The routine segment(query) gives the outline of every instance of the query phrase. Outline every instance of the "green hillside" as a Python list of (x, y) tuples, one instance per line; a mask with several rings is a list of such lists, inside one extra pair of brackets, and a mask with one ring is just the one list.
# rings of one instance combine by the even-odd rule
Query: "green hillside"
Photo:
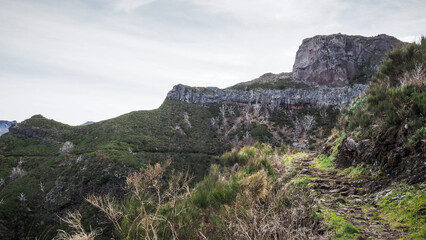
[[(129, 113), (116, 118), (85, 126), (73, 127), (47, 119), (40, 115), (35, 116), (19, 124), (17, 128), (0, 138), (0, 177), (2, 181), (0, 196), (2, 200), (0, 211), (0, 236), (6, 236), (15, 238), (27, 236), (35, 237), (57, 220), (56, 216), (66, 209), (80, 208), (84, 198), (88, 193), (117, 194), (123, 191), (124, 181), (129, 171), (149, 164), (153, 164), (171, 159), (172, 163), (171, 169), (178, 171), (189, 171), (197, 181), (207, 173), (210, 165), (217, 162), (218, 156), (225, 150), (225, 145), (220, 143), (216, 133), (210, 126), (208, 119), (217, 114), (217, 107), (204, 107), (178, 102), (166, 101), (160, 108), (150, 111), (138, 111)], [(65, 142), (71, 142), (73, 147), (67, 151), (60, 151)], [(191, 127), (184, 119), (184, 114), (188, 114)], [(19, 199), (21, 192), (25, 201)], [(49, 233), (55, 234), (54, 230)]]
[[(159, 109), (148, 111), (136, 111), (108, 120), (85, 126), (72, 127), (37, 115), (16, 125), (11, 131), (0, 138), (0, 178), (2, 182), (0, 196), (3, 206), (0, 210), (0, 236), (11, 238), (50, 236), (55, 234), (59, 216), (70, 210), (79, 210), (89, 222), (98, 222), (99, 214), (94, 214), (84, 198), (90, 194), (122, 196), (126, 177), (132, 171), (146, 166), (171, 160), (171, 165), (163, 176), (167, 179), (172, 172), (187, 172), (195, 178), (191, 181), (191, 187), (201, 180), (208, 172), (211, 165), (217, 163), (221, 154), (232, 147), (261, 142), (267, 142), (275, 146), (301, 141), (313, 150), (320, 135), (327, 135), (334, 125), (338, 110), (333, 108), (280, 110), (276, 108), (273, 112), (270, 106), (261, 106), (255, 111), (255, 106), (247, 106), (215, 104), (207, 106), (202, 106), (174, 101), (165, 101)], [(294, 131), (297, 121), (307, 115), (312, 116), (315, 123), (310, 129)], [(220, 109), (226, 112), (223, 116)]]

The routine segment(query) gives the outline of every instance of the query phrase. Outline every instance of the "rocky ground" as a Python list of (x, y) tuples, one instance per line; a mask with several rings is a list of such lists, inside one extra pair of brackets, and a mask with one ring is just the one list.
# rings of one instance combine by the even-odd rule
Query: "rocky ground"
[(368, 185), (369, 179), (353, 180), (347, 177), (335, 170), (327, 170), (314, 167), (313, 161), (315, 154), (303, 154), (294, 160), (293, 164), (302, 174), (312, 179), (312, 186), (318, 196), (319, 202), (322, 208), (330, 209), (334, 211), (358, 229), (357, 239), (384, 239), (388, 240), (395, 239), (402, 239), (406, 234), (401, 230), (392, 229), (387, 221), (378, 216), (379, 211), (374, 202), (374, 193), (368, 192), (364, 187)]

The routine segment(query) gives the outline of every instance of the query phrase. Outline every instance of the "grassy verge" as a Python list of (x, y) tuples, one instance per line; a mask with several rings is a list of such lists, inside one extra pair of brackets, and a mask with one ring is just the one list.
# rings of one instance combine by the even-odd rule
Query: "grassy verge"
[(308, 185), (317, 179), (316, 177), (311, 177), (303, 175), (298, 177), (297, 177), (292, 180), (291, 182), (295, 185)]
[(333, 145), (331, 149), (331, 153), (329, 155), (323, 154), (319, 154), (314, 160), (314, 165), (316, 168), (325, 169), (334, 169), (335, 167), (335, 160), (338, 152), (338, 148), (343, 140), (344, 139), (346, 138), (346, 135), (344, 131), (341, 131), (339, 137), (334, 140)]
[(356, 167), (352, 166), (343, 170), (343, 174), (352, 179), (355, 179), (353, 180), (359, 179), (368, 174), (371, 170), (371, 166), (364, 164), (358, 164)]
[(391, 226), (397, 228), (405, 228), (409, 233), (407, 239), (426, 239), (426, 186), (415, 187), (411, 186), (400, 186), (394, 189), (393, 188), (391, 194), (378, 200), (377, 203), (380, 209), (380, 215), (391, 223)]
[(330, 229), (333, 234), (332, 239), (341, 240), (353, 240), (357, 239), (357, 236), (359, 232), (359, 230), (350, 223), (346, 221), (343, 217), (339, 216), (336, 212), (330, 209), (322, 209), (323, 215), (325, 222)]

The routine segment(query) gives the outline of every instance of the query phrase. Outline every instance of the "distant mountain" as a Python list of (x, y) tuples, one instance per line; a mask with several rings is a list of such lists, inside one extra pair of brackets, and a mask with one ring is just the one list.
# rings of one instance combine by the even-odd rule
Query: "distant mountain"
[(12, 126), (12, 125), (18, 123), (15, 121), (6, 121), (0, 120), (0, 136), (8, 132), (9, 132), (9, 127)]
[(85, 126), (90, 125), (96, 123), (92, 121), (88, 121), (84, 123), (79, 126)]

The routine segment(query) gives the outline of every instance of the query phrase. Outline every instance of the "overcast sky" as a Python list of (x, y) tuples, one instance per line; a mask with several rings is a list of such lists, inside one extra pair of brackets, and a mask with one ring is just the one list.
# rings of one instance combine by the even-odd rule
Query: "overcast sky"
[(195, 86), (217, 86), (222, 88), (253, 79), (267, 72), (279, 73), (291, 71), (296, 52), (303, 39), (314, 35), (339, 33), (372, 36), (385, 33), (406, 41), (412, 41), (426, 34), (426, 1), (422, 0), (327, 0), (173, 0), (0, 0), (0, 119), (22, 121), (37, 113), (70, 125), (78, 125), (90, 120), (97, 121), (112, 118), (131, 111), (153, 109), (160, 106), (169, 90), (177, 83)]

